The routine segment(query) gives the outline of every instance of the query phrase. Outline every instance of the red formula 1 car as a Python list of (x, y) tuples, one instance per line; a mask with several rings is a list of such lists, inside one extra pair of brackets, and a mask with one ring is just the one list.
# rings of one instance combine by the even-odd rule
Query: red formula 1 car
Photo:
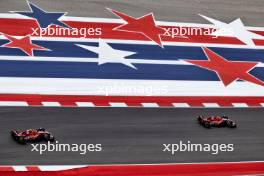
[(25, 131), (19, 132), (15, 130), (12, 130), (11, 133), (12, 138), (19, 143), (24, 144), (26, 144), (28, 142), (48, 141), (54, 141), (55, 138), (54, 137), (51, 133), (47, 131), (43, 128), (38, 128), (40, 129), (29, 129)]
[(198, 118), (197, 118), (199, 123), (203, 126), (207, 128), (216, 127), (223, 127), (236, 128), (237, 126), (237, 124), (226, 116), (212, 116), (210, 117), (198, 116)]

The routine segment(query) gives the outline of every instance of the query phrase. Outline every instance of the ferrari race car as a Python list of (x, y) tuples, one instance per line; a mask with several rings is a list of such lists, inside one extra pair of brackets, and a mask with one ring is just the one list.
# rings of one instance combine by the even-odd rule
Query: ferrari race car
[(237, 124), (226, 116), (214, 116), (208, 117), (198, 116), (197, 120), (198, 120), (199, 123), (203, 126), (207, 128), (216, 127), (223, 127), (236, 128), (237, 126)]
[(40, 129), (29, 129), (25, 131), (19, 132), (15, 130), (12, 130), (11, 133), (12, 138), (17, 142), (23, 144), (27, 144), (25, 143), (31, 142), (48, 141), (53, 142), (55, 138), (54, 137), (51, 133), (47, 131), (43, 128), (38, 128)]

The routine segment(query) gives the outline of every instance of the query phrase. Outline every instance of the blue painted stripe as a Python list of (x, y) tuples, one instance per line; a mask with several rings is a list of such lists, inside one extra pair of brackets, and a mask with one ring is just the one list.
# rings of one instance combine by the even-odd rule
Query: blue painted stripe
[[(105, 64), (98, 66), (97, 63), (61, 62), (53, 62), (11, 61), (0, 61), (0, 77), (32, 77), (55, 78), (84, 78), (107, 79), (128, 79), (151, 80), (176, 80), (215, 81), (219, 80), (217, 76), (214, 72), (194, 66), (190, 65), (160, 65), (138, 64), (134, 64), (138, 69), (136, 70), (121, 64), (115, 64), (111, 63)], [(264, 68), (256, 68), (250, 72), (260, 79), (264, 81)]]
[[(183, 59), (202, 60), (207, 59), (201, 48), (202, 47), (180, 46), (167, 46), (163, 49), (158, 46), (154, 45), (127, 44), (126, 44), (109, 44), (115, 49), (135, 52), (138, 53), (126, 58), (157, 60), (174, 60)], [(82, 44), (92, 46), (98, 46), (98, 43), (92, 42), (71, 42), (49, 41), (34, 41), (34, 43), (43, 46), (53, 51), (40, 51), (38, 50), (34, 51), (35, 56), (60, 57), (84, 57), (96, 58), (97, 54), (79, 47), (74, 44)], [(264, 62), (264, 49), (248, 49), (226, 48), (210, 48), (228, 60), (241, 61), (253, 61)], [(25, 56), (27, 55), (20, 50), (11, 48), (0, 47), (0, 55), (11, 56)], [(0, 45), (4, 44), (9, 42), (6, 40), (0, 40)]]

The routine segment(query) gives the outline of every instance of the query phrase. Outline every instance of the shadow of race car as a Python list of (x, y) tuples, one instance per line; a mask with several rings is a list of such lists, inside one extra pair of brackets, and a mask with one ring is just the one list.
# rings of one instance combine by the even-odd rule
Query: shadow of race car
[(211, 117), (198, 116), (197, 120), (198, 120), (199, 123), (203, 126), (207, 128), (216, 127), (223, 127), (236, 128), (237, 126), (237, 125), (234, 121), (230, 119), (226, 116), (209, 116)]
[(54, 136), (49, 132), (44, 129), (44, 128), (41, 128), (37, 129), (30, 129), (23, 131), (19, 132), (15, 130), (12, 130), (11, 133), (12, 138), (17, 142), (21, 144), (25, 144), (29, 142), (49, 141), (52, 142), (55, 140)]

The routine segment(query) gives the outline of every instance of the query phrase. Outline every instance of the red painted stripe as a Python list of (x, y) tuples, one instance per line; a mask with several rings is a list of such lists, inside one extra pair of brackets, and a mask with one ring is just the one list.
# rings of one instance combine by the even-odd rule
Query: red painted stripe
[(26, 166), (27, 170), (30, 171), (41, 171), (39, 167), (37, 166)]
[(61, 106), (66, 106), (64, 107), (70, 106), (68, 107), (73, 107), (77, 106), (75, 102), (69, 101), (60, 101), (59, 104), (60, 102)]
[(15, 171), (12, 166), (0, 166), (0, 172), (7, 171)]
[[(93, 22), (89, 22), (63, 21), (68, 24), (74, 28), (102, 28), (102, 35), (98, 36), (99, 35), (90, 35), (86, 38), (106, 38), (110, 39), (131, 40), (139, 40), (148, 41), (150, 40), (141, 34), (122, 31), (117, 31), (111, 30), (121, 24), (119, 23), (111, 23)], [(37, 28), (37, 24), (34, 20), (26, 19), (16, 19), (0, 18), (0, 32), (2, 32), (10, 35), (23, 36), (28, 34), (32, 34), (32, 28)], [(162, 41), (177, 42), (200, 43), (223, 44), (244, 44), (236, 38), (232, 37), (222, 37), (212, 38), (212, 36), (204, 35), (198, 35), (186, 36), (189, 38), (174, 37), (174, 38), (162, 35)], [(78, 38), (83, 36), (71, 35), (62, 35), (64, 36), (53, 35), (53, 37), (65, 37)], [(260, 46), (264, 46), (264, 40), (254, 40), (255, 44)], [(251, 31), (259, 34), (264, 36), (264, 31)], [(180, 28), (177, 26), (162, 26), (160, 27), (173, 28)], [(52, 25), (51, 28), (55, 28)]]
[[(62, 176), (63, 174), (59, 172), (55, 172), (54, 170), (54, 172), (50, 171), (51, 172), (46, 171), (42, 172), (43, 171), (37, 172), (39, 171), (21, 171), (17, 172), (0, 172), (1, 176)], [(78, 176), (76, 175), (70, 174), (69, 176)]]
[(153, 176), (206, 176), (222, 176), (241, 175), (264, 174), (264, 162), (243, 162), (239, 163), (219, 163), (197, 164), (168, 164), (146, 165), (114, 165), (90, 166), (86, 167), (62, 171), (56, 171), (50, 172), (46, 171), (36, 172), (37, 171), (31, 172), (30, 171), (24, 172), (2, 172), (1, 175), (4, 176), (44, 176), (48, 175), (61, 176), (82, 176), (86, 175), (95, 176)]
[(106, 106), (106, 107), (110, 106), (109, 102), (107, 101), (103, 101), (105, 100), (102, 101), (101, 99), (100, 101), (96, 101), (92, 103), (96, 106)]
[(32, 101), (28, 101), (26, 102), (30, 105), (28, 106), (42, 106), (42, 103), (40, 101), (34, 100), (30, 100)]
[(68, 95), (47, 95), (25, 94), (0, 94), (0, 101), (23, 101), (27, 102), (32, 106), (39, 106), (43, 104), (40, 102), (59, 102), (63, 106), (76, 106), (76, 102), (91, 102), (95, 104), (95, 106), (110, 106), (109, 102), (115, 102), (119, 103), (120, 102), (125, 103), (129, 106), (141, 106), (141, 103), (156, 103), (161, 106), (172, 106), (172, 103), (187, 103), (191, 106), (201, 107), (205, 103), (217, 103), (221, 106), (232, 106), (232, 103), (245, 103), (251, 106), (260, 106), (260, 103), (264, 103), (264, 97), (243, 97), (229, 96), (225, 97), (217, 96), (207, 96), (203, 97), (197, 96), (177, 96), (173, 97), (167, 96), (160, 97), (156, 96), (90, 96)]
[[(75, 169), (75, 172), (79, 175), (87, 175), (85, 174), (100, 176), (125, 176), (123, 175), (130, 176), (202, 176), (200, 175), (207, 176), (224, 176), (222, 175), (229, 176), (233, 175), (252, 174), (259, 174), (264, 173), (264, 162), (260, 163), (236, 163), (220, 164), (214, 163), (216, 164), (174, 164), (168, 165), (170, 164), (164, 165), (131, 165), (121, 166), (123, 165), (117, 166), (90, 166), (85, 168)], [(65, 170), (64, 173), (68, 173)]]
[(172, 103), (168, 102), (160, 102), (157, 104), (161, 107), (169, 107), (173, 106)]
[(259, 104), (261, 103), (252, 102), (248, 102), (247, 105), (251, 107), (263, 107)]
[(231, 102), (224, 102), (222, 101), (218, 103), (220, 105), (218, 106), (227, 107), (232, 107), (233, 106)]
[(132, 107), (141, 107), (143, 105), (139, 102), (126, 102), (127, 106)]

